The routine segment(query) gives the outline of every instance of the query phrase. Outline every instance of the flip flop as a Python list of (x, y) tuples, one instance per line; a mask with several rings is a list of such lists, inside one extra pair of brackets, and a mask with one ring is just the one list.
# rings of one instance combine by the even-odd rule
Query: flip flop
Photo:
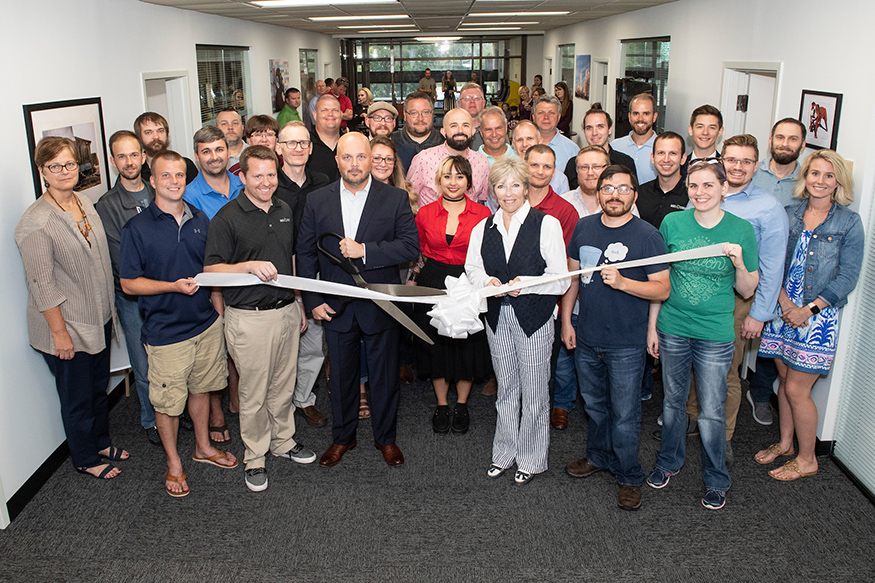
[(191, 459), (196, 462), (210, 464), (223, 469), (231, 469), (236, 468), (239, 464), (239, 460), (236, 460), (233, 465), (223, 465), (217, 462), (222, 459), (228, 459), (227, 453), (220, 449), (219, 448), (219, 453), (206, 458), (198, 458), (193, 452)]
[[(221, 426), (211, 426), (207, 429), (209, 433), (221, 433), (224, 437), (224, 433), (229, 430), (225, 424)], [(231, 442), (230, 431), (228, 439), (218, 440), (211, 438), (210, 439), (213, 443), (220, 444), (226, 444)]]
[[(769, 472), (769, 476), (776, 480), (788, 482), (796, 480), (800, 478), (813, 476), (817, 474), (817, 469), (812, 472), (804, 473), (800, 471), (797, 460), (794, 459), (789, 461), (780, 468)], [(790, 472), (794, 472), (796, 475), (792, 477), (778, 477), (773, 473), (782, 469)]]
[(792, 449), (786, 452), (782, 451), (780, 443), (774, 443), (764, 450), (775, 457), (767, 461), (760, 461), (756, 456), (761, 452), (754, 456), (755, 461), (760, 464), (764, 465), (772, 463), (777, 459), (781, 457), (790, 456), (794, 455), (794, 450)]
[(118, 476), (107, 477), (109, 473), (116, 469), (115, 467), (110, 464), (106, 464), (106, 466), (97, 476), (87, 471), (100, 466), (82, 467), (77, 467), (75, 468), (77, 472), (88, 475), (94, 477), (98, 479), (112, 479)]
[(100, 456), (104, 458), (113, 461), (124, 461), (130, 458), (130, 454), (128, 452), (128, 457), (122, 457), (123, 453), (125, 453), (124, 449), (113, 447), (115, 446), (109, 446), (109, 454)]
[[(171, 475), (167, 469), (165, 476), (165, 481), (172, 482), (177, 484), (181, 484), (186, 481), (187, 476), (184, 471), (181, 475)], [(190, 493), (190, 489), (179, 492), (174, 492), (165, 485), (165, 489), (168, 494), (172, 497), (177, 498), (185, 497)]]

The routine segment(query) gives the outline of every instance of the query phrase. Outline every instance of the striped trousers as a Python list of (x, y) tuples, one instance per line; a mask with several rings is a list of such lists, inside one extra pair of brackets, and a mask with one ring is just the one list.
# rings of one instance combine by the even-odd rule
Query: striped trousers
[(511, 305), (501, 305), (499, 319), (495, 333), (487, 324), (486, 330), (498, 387), (496, 406), (497, 412), (497, 423), (493, 444), (492, 463), (503, 468), (510, 468), (515, 462), (520, 471), (535, 474), (546, 471), (549, 442), (549, 395), (550, 361), (554, 331), (554, 322), (551, 318), (528, 338), (517, 321)]

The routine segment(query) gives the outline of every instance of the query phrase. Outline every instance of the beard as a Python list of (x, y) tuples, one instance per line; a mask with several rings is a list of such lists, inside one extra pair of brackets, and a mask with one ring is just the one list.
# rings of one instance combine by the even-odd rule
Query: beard
[(618, 217), (623, 216), (630, 212), (632, 207), (632, 203), (626, 204), (621, 200), (617, 201), (622, 204), (622, 207), (618, 209), (607, 204), (611, 202), (615, 202), (614, 200), (610, 200), (605, 202), (606, 205), (602, 206), (602, 210), (605, 215), (609, 217)]
[(793, 151), (776, 151), (775, 149), (771, 149), (771, 155), (773, 160), (778, 164), (782, 165), (786, 165), (796, 161), (799, 157), (801, 152), (801, 147), (799, 150)]
[(144, 144), (144, 149), (147, 155), (151, 158), (153, 158), (159, 153), (165, 149), (169, 148), (169, 141), (154, 140), (148, 144)]
[(458, 151), (463, 151), (468, 149), (473, 139), (473, 136), (468, 136), (464, 134), (456, 134), (446, 139), (446, 144), (450, 149)]

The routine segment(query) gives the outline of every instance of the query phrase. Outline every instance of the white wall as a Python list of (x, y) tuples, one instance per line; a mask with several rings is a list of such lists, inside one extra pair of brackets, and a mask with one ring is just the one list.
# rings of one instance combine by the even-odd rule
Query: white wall
[[(107, 137), (117, 129), (132, 129), (132, 122), (144, 109), (141, 72), (188, 70), (192, 124), (199, 128), (195, 44), (223, 44), (250, 47), (252, 98), (257, 112), (271, 113), (268, 62), (270, 58), (289, 60), (292, 82), (299, 79), (298, 48), (319, 49), (321, 63), (331, 61), (336, 77), (340, 64), (337, 41), (328, 36), (207, 15), (128, 0), (42, 0), (38, 2), (15, 2), (3, 7), (9, 24), (0, 41), (4, 87), (0, 100), (7, 138), (0, 143), (0, 173), (4, 178), (4, 202), (0, 216), (0, 271), (6, 280), (3, 295), (5, 310), (0, 346), (0, 476), (0, 491), (9, 499), (64, 439), (53, 380), (40, 356), (29, 347), (25, 319), (26, 293), (19, 254), (13, 240), (14, 226), (35, 197), (22, 111), (23, 104), (101, 96)], [(171, 129), (172, 140), (183, 150), (196, 127)]]
[[(875, 55), (875, 36), (871, 35), (870, 24), (875, 18), (875, 4), (849, 0), (836, 0), (824, 11), (822, 3), (814, 0), (797, 0), (791, 3), (766, 0), (736, 0), (730, 4), (719, 0), (681, 0), (674, 3), (553, 30), (545, 34), (544, 55), (555, 54), (557, 45), (575, 42), (577, 54), (591, 54), (593, 58), (609, 57), (609, 96), (612, 103), (615, 96), (613, 80), (620, 76), (620, 40), (648, 37), (671, 36), (666, 127), (686, 136), (690, 112), (704, 102), (720, 106), (723, 61), (778, 61), (784, 64), (778, 88), (777, 118), (798, 117), (802, 88), (843, 94), (837, 151), (853, 163), (856, 199), (853, 207), (860, 212), (867, 226), (872, 204), (873, 179), (875, 175), (872, 95), (875, 90), (875, 79), (858, 66), (858, 55)], [(856, 306), (854, 295), (844, 312), (836, 361), (829, 377), (819, 380), (812, 394), (820, 412), (818, 434), (820, 439), (832, 441), (840, 389), (840, 382), (849, 334)], [(574, 98), (574, 128), (579, 128), (590, 102)], [(760, 144), (761, 155), (768, 155), (768, 144)], [(810, 35), (815, 29), (825, 35)]]

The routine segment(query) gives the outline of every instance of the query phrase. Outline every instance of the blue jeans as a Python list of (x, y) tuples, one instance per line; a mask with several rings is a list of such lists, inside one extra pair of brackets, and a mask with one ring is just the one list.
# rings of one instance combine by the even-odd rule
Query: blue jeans
[[(575, 367), (574, 350), (569, 351), (560, 340), (560, 347), (558, 351), (558, 356), (554, 370), (553, 379), (554, 386), (553, 407), (569, 412), (574, 409), (577, 391), (577, 377)], [(571, 319), (572, 326), (576, 331), (577, 325), (577, 314), (572, 314)], [(561, 323), (556, 322), (556, 331), (561, 333)]]
[(129, 360), (134, 376), (136, 389), (140, 403), (140, 422), (144, 429), (155, 427), (155, 413), (149, 397), (148, 364), (147, 355), (141, 339), (141, 332), (143, 321), (139, 311), (137, 301), (128, 300), (117, 291), (115, 295), (117, 312), (124, 333)]
[(644, 479), (644, 474), (638, 458), (641, 416), (641, 383), (644, 367), (644, 351), (641, 347), (627, 348), (613, 348), (591, 347), (579, 342), (574, 352), (579, 389), (584, 401), (584, 408), (589, 417), (586, 455), (589, 461), (597, 467), (611, 471), (620, 485), (640, 486)]
[(778, 377), (777, 367), (773, 358), (766, 358), (758, 356), (756, 360), (756, 370), (750, 380), (750, 390), (754, 401), (758, 403), (768, 403), (773, 392), (773, 388), (774, 382)]
[(664, 392), (664, 410), (661, 448), (657, 456), (656, 467), (675, 474), (683, 466), (685, 459), (687, 417), (686, 404), (690, 389), (691, 367), (695, 371), (699, 408), (698, 425), (702, 443), (703, 475), (706, 490), (728, 491), (731, 481), (726, 465), (726, 435), (725, 404), (727, 392), (727, 374), (731, 365), (734, 349), (734, 342), (716, 342), (680, 337), (658, 331), (659, 352), (662, 369)]

